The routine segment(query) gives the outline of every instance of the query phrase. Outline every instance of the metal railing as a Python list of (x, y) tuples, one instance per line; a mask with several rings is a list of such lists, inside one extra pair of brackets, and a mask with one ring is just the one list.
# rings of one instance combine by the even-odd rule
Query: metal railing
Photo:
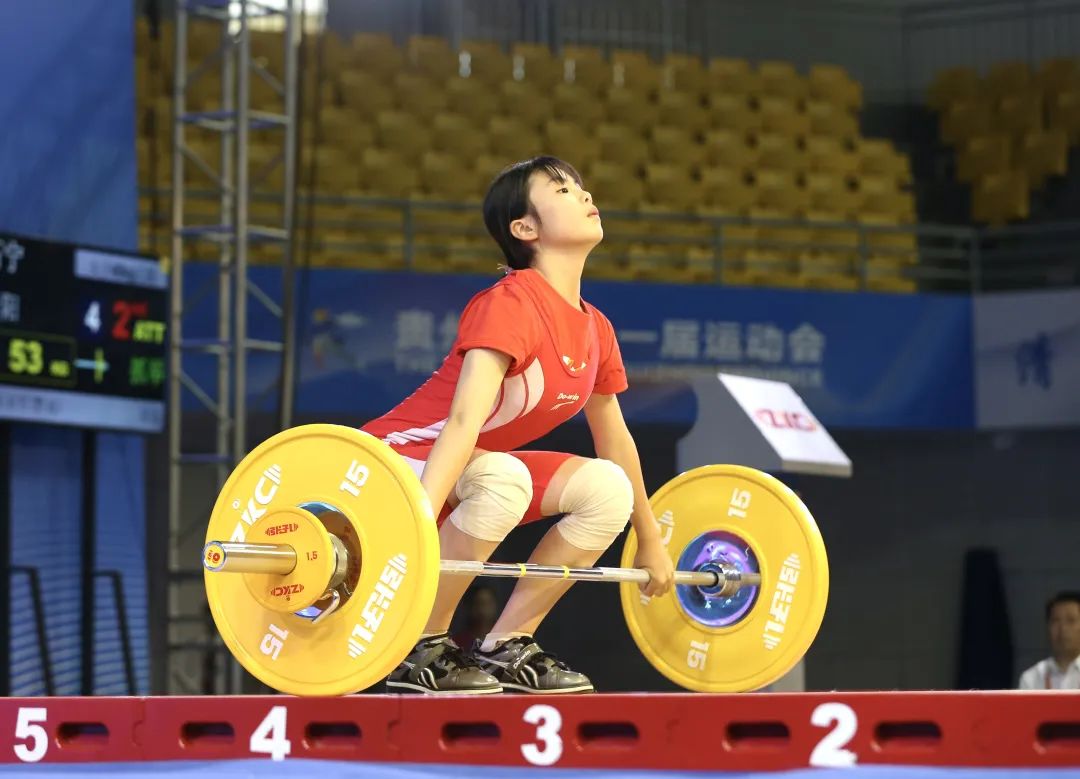
[[(605, 240), (591, 255), (587, 271), (592, 277), (770, 286), (955, 292), (1079, 285), (1080, 281), (1080, 221), (1040, 225), (1030, 224), (993, 228), (925, 223), (899, 225), (644, 211), (603, 210)], [(299, 258), (300, 265), (443, 271), (496, 272), (502, 257), (482, 226), (479, 204), (425, 200), (313, 195), (298, 198), (299, 213), (315, 215), (299, 229), (310, 232), (310, 254)], [(151, 250), (165, 253), (169, 231), (160, 214), (143, 212), (139, 218)], [(168, 191), (144, 190), (143, 195), (156, 195), (152, 202), (167, 203)], [(197, 204), (202, 193), (193, 190), (186, 195), (188, 203)], [(259, 263), (260, 247), (256, 242), (252, 262)], [(256, 194), (252, 208), (269, 201)]]

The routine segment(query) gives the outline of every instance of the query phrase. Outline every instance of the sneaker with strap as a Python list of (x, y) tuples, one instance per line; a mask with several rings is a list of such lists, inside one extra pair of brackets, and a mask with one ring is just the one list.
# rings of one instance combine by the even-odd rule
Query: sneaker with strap
[(410, 653), (385, 681), (387, 692), (396, 693), (420, 693), (436, 695), (465, 694), (479, 695), (501, 693), (502, 687), (497, 679), (480, 668), (477, 663), (458, 647), (446, 633), (421, 639)]
[(509, 639), (490, 652), (482, 652), (480, 640), (474, 644), (471, 655), (481, 669), (493, 676), (502, 686), (505, 691), (538, 694), (584, 693), (594, 691), (594, 687), (586, 676), (571, 669), (552, 654), (542, 650), (531, 636), (522, 636)]

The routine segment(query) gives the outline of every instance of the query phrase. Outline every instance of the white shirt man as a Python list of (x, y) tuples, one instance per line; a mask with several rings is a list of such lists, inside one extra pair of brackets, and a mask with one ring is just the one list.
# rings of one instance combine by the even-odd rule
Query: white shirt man
[(1052, 657), (1041, 660), (1021, 675), (1018, 687), (1022, 690), (1080, 690), (1080, 593), (1066, 592), (1057, 594), (1046, 606), (1046, 615)]

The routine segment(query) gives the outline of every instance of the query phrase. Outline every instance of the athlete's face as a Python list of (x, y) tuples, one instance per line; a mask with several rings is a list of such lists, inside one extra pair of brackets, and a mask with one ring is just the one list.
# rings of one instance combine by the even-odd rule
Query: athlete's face
[(575, 180), (567, 175), (563, 180), (552, 179), (546, 171), (538, 171), (532, 174), (529, 184), (529, 198), (536, 216), (527, 215), (513, 224), (512, 228), (522, 240), (536, 240), (538, 248), (555, 247), (565, 249), (582, 248), (587, 252), (603, 239), (603, 230), (598, 210), (593, 203), (591, 194), (579, 186)]

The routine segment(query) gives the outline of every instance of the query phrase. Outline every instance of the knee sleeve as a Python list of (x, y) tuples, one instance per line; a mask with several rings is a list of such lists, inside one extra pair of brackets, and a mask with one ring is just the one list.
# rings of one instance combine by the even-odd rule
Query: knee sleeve
[(577, 548), (585, 550), (606, 550), (625, 527), (633, 508), (633, 488), (626, 474), (617, 464), (605, 459), (591, 459), (579, 468), (569, 479), (560, 498), (559, 510), (566, 515), (556, 526), (566, 541)]
[(500, 452), (488, 452), (476, 458), (464, 470), (455, 487), (455, 492), (461, 503), (447, 517), (459, 530), (477, 539), (500, 543), (510, 531), (519, 524), (532, 499), (532, 477), (524, 463), (511, 455)]

